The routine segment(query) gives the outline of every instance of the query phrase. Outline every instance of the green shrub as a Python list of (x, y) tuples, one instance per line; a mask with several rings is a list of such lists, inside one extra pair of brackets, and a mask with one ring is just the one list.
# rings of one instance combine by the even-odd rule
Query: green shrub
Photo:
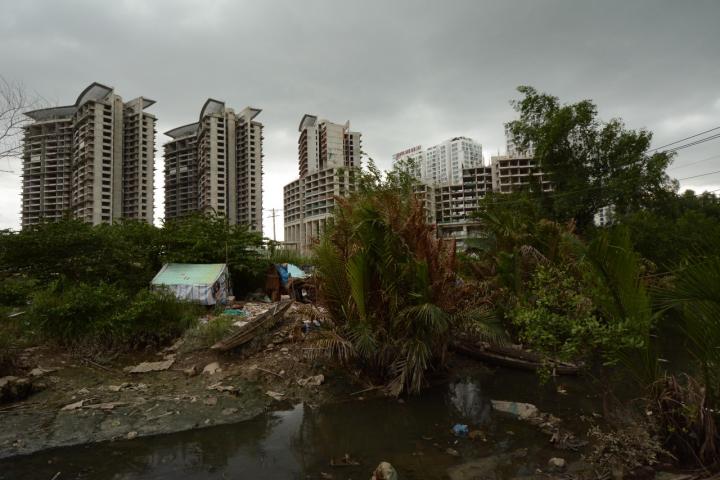
[(187, 352), (210, 347), (225, 337), (233, 327), (233, 323), (240, 318), (227, 315), (221, 315), (212, 319), (205, 323), (199, 323), (192, 328), (186, 331), (183, 340), (182, 351)]
[(140, 291), (133, 298), (120, 288), (107, 284), (91, 285), (83, 283), (65, 284), (58, 280), (47, 289), (36, 294), (29, 312), (29, 320), (43, 337), (67, 346), (137, 347), (141, 345), (158, 344), (180, 334), (193, 323), (197, 307), (179, 301), (169, 292)]
[(23, 306), (27, 304), (38, 284), (37, 280), (23, 276), (12, 276), (0, 280), (0, 305), (7, 306)]

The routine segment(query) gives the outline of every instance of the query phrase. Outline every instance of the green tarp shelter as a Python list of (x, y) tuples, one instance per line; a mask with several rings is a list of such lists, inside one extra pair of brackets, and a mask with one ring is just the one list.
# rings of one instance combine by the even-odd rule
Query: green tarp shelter
[(228, 269), (226, 264), (194, 264), (166, 263), (151, 281), (151, 289), (166, 289), (172, 292), (179, 299), (197, 302), (203, 305), (211, 305), (226, 303), (231, 291)]

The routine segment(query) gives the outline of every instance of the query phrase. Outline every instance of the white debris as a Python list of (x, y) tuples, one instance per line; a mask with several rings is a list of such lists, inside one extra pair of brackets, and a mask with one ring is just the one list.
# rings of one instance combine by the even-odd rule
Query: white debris
[(162, 361), (154, 362), (143, 362), (135, 366), (130, 366), (125, 368), (124, 371), (131, 373), (143, 373), (157, 371), (163, 371), (168, 369), (171, 367), (175, 360), (174, 358), (170, 358)]
[(216, 373), (222, 371), (218, 362), (212, 362), (204, 367), (202, 373), (205, 374), (212, 375)]
[(325, 379), (323, 374), (319, 374), (319, 375), (307, 377), (308, 378), (298, 379), (297, 383), (301, 386), (318, 386), (323, 383)]

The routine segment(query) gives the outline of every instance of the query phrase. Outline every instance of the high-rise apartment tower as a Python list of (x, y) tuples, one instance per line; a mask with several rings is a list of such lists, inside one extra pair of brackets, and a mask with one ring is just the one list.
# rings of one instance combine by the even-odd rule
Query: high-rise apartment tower
[(32, 121), (25, 127), (23, 159), (22, 227), (48, 221), (56, 221), (66, 215), (94, 224), (110, 223), (123, 217), (153, 222), (153, 174), (156, 118), (144, 110), (156, 102), (142, 97), (126, 102), (110, 87), (94, 82), (82, 92), (73, 105), (34, 110), (25, 113)]
[(350, 130), (349, 122), (339, 125), (306, 113), (300, 122), (298, 144), (299, 178), (284, 187), (284, 233), (285, 243), (306, 254), (321, 235), (328, 219), (332, 216), (335, 206), (335, 198), (349, 195), (356, 188), (356, 172), (361, 166), (361, 134)]
[(201, 110), (198, 122), (176, 128), (164, 133), (173, 139), (164, 145), (165, 173), (165, 219), (171, 219), (198, 212), (212, 212), (225, 216), (231, 224), (246, 224), (253, 230), (262, 232), (262, 154), (263, 125), (255, 119), (262, 110), (248, 107), (237, 113), (219, 100), (208, 99)]

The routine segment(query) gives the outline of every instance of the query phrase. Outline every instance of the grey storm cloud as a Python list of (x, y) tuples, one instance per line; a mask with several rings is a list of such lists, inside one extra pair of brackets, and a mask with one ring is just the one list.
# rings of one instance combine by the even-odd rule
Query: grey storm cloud
[[(132, 0), (118, 1), (0, 0), (0, 75), (21, 83), (53, 104), (69, 104), (93, 80), (113, 86), (126, 100), (141, 95), (158, 101), (150, 110), (158, 117), (156, 189), (162, 202), (161, 153), (165, 130), (194, 121), (207, 97), (219, 98), (238, 110), (248, 105), (263, 109), (260, 119), (265, 124), (264, 207), (282, 208), (282, 186), (297, 176), (297, 124), (305, 112), (340, 122), (348, 120), (363, 134), (363, 150), (383, 168), (389, 167), (393, 153), (417, 144), (430, 145), (452, 136), (467, 135), (482, 143), (486, 157), (504, 149), (503, 123), (514, 118), (510, 102), (518, 85), (529, 84), (569, 102), (589, 97), (598, 103), (602, 118), (622, 117), (630, 128), (646, 128), (654, 132), (656, 146), (720, 125), (720, 1), (692, 1), (451, 1), (196, 1)], [(720, 140), (681, 151), (671, 172), (677, 179), (720, 169)], [(0, 172), (0, 227), (18, 227), (20, 178)], [(720, 174), (682, 181), (684, 188), (720, 188)], [(0, 166), (19, 171), (19, 163)], [(161, 203), (156, 206), (156, 215), (162, 215)]]

